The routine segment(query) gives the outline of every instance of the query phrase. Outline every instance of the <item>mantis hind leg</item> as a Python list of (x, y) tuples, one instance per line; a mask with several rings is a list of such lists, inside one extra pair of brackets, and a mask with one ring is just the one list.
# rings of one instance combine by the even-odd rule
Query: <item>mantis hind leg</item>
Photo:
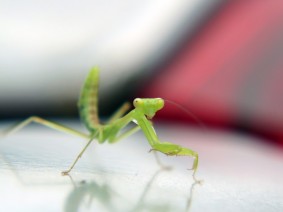
[(193, 157), (194, 159), (193, 165), (191, 169), (193, 170), (193, 177), (196, 182), (200, 182), (200, 181), (196, 179), (195, 174), (197, 170), (198, 166), (198, 153), (194, 151), (183, 147), (178, 145), (167, 142), (163, 142), (161, 143), (157, 143), (152, 145), (153, 150), (158, 151), (168, 156), (186, 156)]
[(2, 133), (3, 136), (14, 133), (19, 130), (33, 122), (43, 125), (56, 130), (59, 131), (69, 134), (89, 139), (89, 136), (85, 134), (73, 129), (62, 125), (54, 122), (52, 122), (36, 116), (33, 116), (13, 126)]
[(93, 140), (90, 136), (75, 130), (57, 123), (46, 120), (36, 116), (33, 116), (29, 118), (18, 124), (17, 124), (4, 132), (3, 135), (7, 135), (13, 133), (14, 133), (19, 130), (31, 123), (33, 122), (52, 128), (56, 130), (61, 131), (65, 133), (74, 135), (82, 137), (86, 139), (90, 139), (83, 149), (77, 157), (73, 163), (67, 171), (62, 172), (63, 175), (68, 174), (72, 169), (75, 165), (79, 159), (83, 154), (87, 148)]

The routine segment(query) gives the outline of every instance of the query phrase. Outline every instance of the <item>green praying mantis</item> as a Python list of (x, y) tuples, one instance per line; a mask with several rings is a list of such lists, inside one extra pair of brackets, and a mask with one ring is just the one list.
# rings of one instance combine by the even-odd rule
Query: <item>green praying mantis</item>
[[(79, 113), (82, 120), (90, 134), (86, 134), (60, 124), (46, 120), (36, 116), (33, 116), (29, 118), (9, 129), (4, 134), (6, 135), (17, 131), (27, 125), (33, 122), (44, 125), (59, 131), (81, 137), (88, 140), (87, 144), (84, 147), (71, 165), (68, 170), (62, 172), (63, 175), (67, 175), (73, 168), (79, 159), (91, 143), (96, 140), (101, 144), (107, 141), (110, 143), (114, 143), (121, 140), (121, 139), (131, 135), (141, 129), (143, 132), (148, 142), (151, 147), (151, 151), (155, 151), (160, 152), (168, 156), (188, 156), (194, 158), (192, 169), (193, 171), (193, 179), (197, 181), (195, 176), (198, 166), (198, 153), (185, 147), (168, 142), (161, 142), (156, 133), (150, 120), (154, 117), (157, 111), (161, 110), (164, 106), (164, 100), (160, 98), (136, 98), (133, 102), (134, 109), (127, 113), (131, 106), (129, 103), (122, 104), (122, 107), (116, 111), (105, 124), (101, 124), (98, 115), (98, 95), (99, 69), (94, 66), (89, 73), (82, 88), (78, 104)], [(120, 130), (127, 126), (130, 122), (134, 122), (138, 125), (125, 132), (119, 134)]]

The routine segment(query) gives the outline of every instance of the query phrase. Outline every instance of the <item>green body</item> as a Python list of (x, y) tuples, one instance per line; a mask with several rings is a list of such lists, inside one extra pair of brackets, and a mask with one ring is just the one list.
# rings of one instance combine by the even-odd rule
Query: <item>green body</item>
[(127, 125), (130, 121), (136, 121), (138, 125), (143, 131), (148, 139), (150, 144), (160, 143), (157, 136), (154, 131), (151, 122), (145, 117), (149, 117), (151, 118), (155, 115), (156, 111), (161, 109), (164, 105), (164, 101), (160, 98), (148, 99), (135, 99), (134, 102), (135, 109), (134, 109), (124, 116), (116, 119), (109, 123), (103, 124), (99, 123), (98, 112), (98, 96), (99, 68), (93, 68), (86, 79), (83, 87), (81, 93), (78, 104), (79, 112), (81, 119), (91, 134), (92, 138), (97, 139), (99, 143), (103, 143), (107, 141), (111, 143), (115, 141), (120, 130)]
[[(193, 176), (196, 181), (195, 175), (198, 165), (198, 154), (190, 149), (182, 147), (182, 146), (167, 142), (161, 142), (157, 136), (150, 120), (153, 118), (156, 112), (164, 107), (164, 100), (160, 98), (151, 98), (145, 99), (137, 98), (133, 101), (134, 109), (126, 114), (130, 107), (128, 103), (124, 104), (110, 119), (107, 123), (103, 124), (100, 123), (98, 115), (98, 98), (99, 68), (93, 68), (87, 77), (82, 89), (78, 104), (80, 117), (91, 134), (85, 134), (57, 123), (46, 120), (39, 117), (33, 116), (18, 124), (5, 132), (4, 134), (12, 133), (18, 130), (32, 122), (35, 122), (60, 131), (88, 139), (89, 141), (68, 170), (61, 173), (66, 174), (70, 172), (78, 160), (83, 154), (92, 141), (96, 139), (100, 143), (108, 142), (113, 143), (122, 139), (123, 138), (132, 134), (138, 130), (141, 129), (146, 137), (153, 151), (158, 151), (169, 156), (189, 156), (194, 158), (193, 168)], [(120, 134), (120, 130), (125, 127), (128, 123), (134, 121), (137, 125), (137, 126), (122, 134)]]
[(81, 118), (90, 132), (93, 139), (97, 139), (100, 144), (106, 141), (112, 143), (118, 140), (118, 135), (121, 129), (126, 126), (129, 122), (134, 121), (141, 128), (153, 150), (158, 151), (170, 156), (191, 156), (195, 158), (193, 166), (194, 174), (196, 170), (198, 165), (198, 154), (191, 150), (178, 145), (167, 142), (161, 142), (158, 137), (149, 119), (152, 119), (157, 111), (163, 108), (164, 104), (164, 100), (160, 98), (154, 98), (142, 99), (138, 98), (134, 100), (133, 104), (135, 108), (128, 113), (124, 116), (116, 119), (104, 125), (100, 124), (98, 116), (98, 96), (99, 68), (93, 68), (86, 79), (85, 83), (82, 89), (81, 94), (79, 101), (79, 110)]

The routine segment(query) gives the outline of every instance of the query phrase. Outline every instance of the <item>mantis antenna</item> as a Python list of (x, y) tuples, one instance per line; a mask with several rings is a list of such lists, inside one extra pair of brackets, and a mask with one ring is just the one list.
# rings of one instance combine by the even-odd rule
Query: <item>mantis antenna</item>
[(187, 108), (186, 108), (183, 106), (173, 101), (165, 99), (162, 99), (167, 103), (169, 103), (173, 105), (184, 112), (193, 119), (196, 123), (200, 125), (203, 130), (207, 130), (207, 128), (205, 124), (191, 111)]

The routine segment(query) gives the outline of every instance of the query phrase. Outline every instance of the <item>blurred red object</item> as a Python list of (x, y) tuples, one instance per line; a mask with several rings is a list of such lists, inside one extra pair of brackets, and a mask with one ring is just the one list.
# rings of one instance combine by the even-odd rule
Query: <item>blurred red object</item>
[[(248, 0), (243, 1), (235, 0), (227, 3), (213, 15), (196, 34), (194, 38), (187, 41), (179, 52), (172, 59), (147, 86), (143, 96), (152, 97), (160, 97), (174, 101), (191, 111), (207, 124), (240, 128), (267, 136), (278, 141), (283, 141), (283, 84), (280, 80), (283, 80), (283, 1), (277, 0), (260, 1)], [(172, 105), (167, 105), (158, 117), (194, 122), (190, 117)]]

